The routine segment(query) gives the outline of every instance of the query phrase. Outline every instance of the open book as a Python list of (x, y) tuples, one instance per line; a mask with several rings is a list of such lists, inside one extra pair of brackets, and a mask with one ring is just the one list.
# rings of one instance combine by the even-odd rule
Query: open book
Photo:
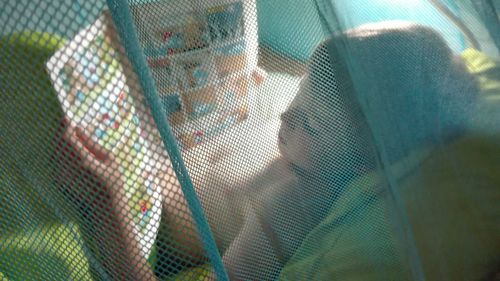
[(81, 127), (98, 144), (113, 154), (120, 163), (120, 173), (126, 177), (124, 187), (132, 215), (136, 237), (141, 244), (145, 257), (149, 255), (159, 227), (161, 210), (161, 187), (155, 183), (155, 170), (152, 159), (151, 143), (146, 134), (145, 123), (148, 119), (143, 100), (142, 93), (134, 80), (133, 73), (123, 54), (118, 51), (121, 47), (108, 13), (104, 13), (93, 24), (82, 30), (51, 57), (47, 63), (47, 68), (65, 115), (73, 125)]

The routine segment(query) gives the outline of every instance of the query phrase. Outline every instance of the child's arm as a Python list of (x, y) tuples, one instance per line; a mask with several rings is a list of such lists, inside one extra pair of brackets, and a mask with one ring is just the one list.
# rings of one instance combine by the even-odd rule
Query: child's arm
[(187, 259), (192, 259), (194, 263), (204, 260), (204, 251), (202, 243), (199, 237), (197, 229), (187, 202), (184, 196), (180, 185), (171, 166), (162, 168), (162, 172), (158, 173), (159, 183), (162, 187), (163, 196), (162, 223), (167, 223), (169, 228), (172, 245), (178, 245), (183, 254)]
[[(89, 231), (88, 224), (92, 224), (90, 235), (83, 235), (87, 238), (91, 236), (92, 241), (86, 241), (97, 246), (99, 252), (96, 256), (113, 280), (155, 280), (155, 276), (143, 255), (138, 241), (136, 240), (128, 204), (125, 196), (123, 177), (119, 172), (118, 163), (113, 156), (101, 147), (89, 137), (85, 133), (81, 128), (68, 125), (65, 129), (61, 146), (59, 148), (62, 152), (66, 169), (72, 171), (64, 173), (71, 176), (73, 182), (77, 178), (81, 179), (78, 187), (83, 190), (78, 193), (88, 195), (80, 199), (86, 207), (83, 214), (84, 220), (83, 231)], [(64, 190), (72, 194), (76, 194), (76, 190)]]

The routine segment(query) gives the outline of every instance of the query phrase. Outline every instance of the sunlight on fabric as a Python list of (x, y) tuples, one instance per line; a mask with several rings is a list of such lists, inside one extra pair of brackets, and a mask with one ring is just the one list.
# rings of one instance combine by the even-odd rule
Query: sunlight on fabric
[(422, 4), (423, 1), (421, 0), (386, 0), (382, 2), (387, 2), (384, 4), (391, 5), (404, 5), (405, 7), (409, 7), (409, 8)]

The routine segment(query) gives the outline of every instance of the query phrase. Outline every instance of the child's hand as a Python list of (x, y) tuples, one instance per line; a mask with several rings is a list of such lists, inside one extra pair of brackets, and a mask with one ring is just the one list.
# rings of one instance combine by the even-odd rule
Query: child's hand
[(82, 212), (84, 219), (81, 230), (87, 233), (84, 237), (87, 243), (97, 245), (99, 252), (96, 257), (113, 280), (156, 280), (154, 275), (142, 253), (139, 243), (135, 237), (129, 206), (125, 193), (123, 176), (120, 172), (118, 159), (112, 154), (90, 138), (81, 127), (71, 125), (69, 121), (65, 120), (58, 136), (56, 159), (59, 165), (60, 183), (62, 190), (73, 204), (76, 204)]
[(82, 128), (71, 124), (68, 120), (64, 120), (61, 130), (56, 154), (60, 165), (59, 170), (61, 177), (62, 184), (67, 188), (73, 189), (77, 188), (79, 190), (67, 190), (67, 192), (74, 193), (81, 195), (104, 195), (109, 196), (123, 191), (123, 179), (119, 172), (118, 163), (113, 155), (88, 136)]
[(267, 75), (266, 71), (259, 67), (255, 67), (257, 68), (252, 72), (252, 76), (257, 86), (259, 86), (263, 83), (267, 76)]

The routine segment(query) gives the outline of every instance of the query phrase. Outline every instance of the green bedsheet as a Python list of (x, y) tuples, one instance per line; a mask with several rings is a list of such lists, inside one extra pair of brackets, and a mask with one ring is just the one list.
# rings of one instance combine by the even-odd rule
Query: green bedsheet
[[(51, 178), (52, 173), (50, 160), (53, 149), (52, 140), (62, 113), (51, 84), (45, 72), (44, 62), (62, 43), (59, 38), (43, 33), (33, 33), (25, 32), (0, 39), (0, 88), (2, 99), (0, 103), (0, 221), (0, 270), (3, 280), (90, 280), (89, 265), (81, 244), (80, 233), (76, 224), (69, 220), (63, 219), (69, 214), (56, 214), (54, 208), (50, 208), (50, 192), (55, 191)], [(19, 81), (20, 77), (24, 78), (24, 84)]]
[[(481, 280), (496, 270), (500, 251), (500, 243), (497, 236), (500, 231), (499, 219), (500, 175), (500, 140), (500, 135), (495, 138), (467, 137), (435, 150), (424, 150), (414, 153), (390, 168), (390, 173), (396, 177), (397, 189), (408, 216), (423, 270), (427, 280)], [(394, 206), (386, 183), (379, 173), (371, 173), (354, 181), (338, 199), (328, 215), (308, 236), (284, 269), (281, 276), (281, 280), (342, 280), (346, 281), (371, 280), (411, 280), (410, 262), (405, 258), (408, 245), (396, 231), (394, 220)]]

